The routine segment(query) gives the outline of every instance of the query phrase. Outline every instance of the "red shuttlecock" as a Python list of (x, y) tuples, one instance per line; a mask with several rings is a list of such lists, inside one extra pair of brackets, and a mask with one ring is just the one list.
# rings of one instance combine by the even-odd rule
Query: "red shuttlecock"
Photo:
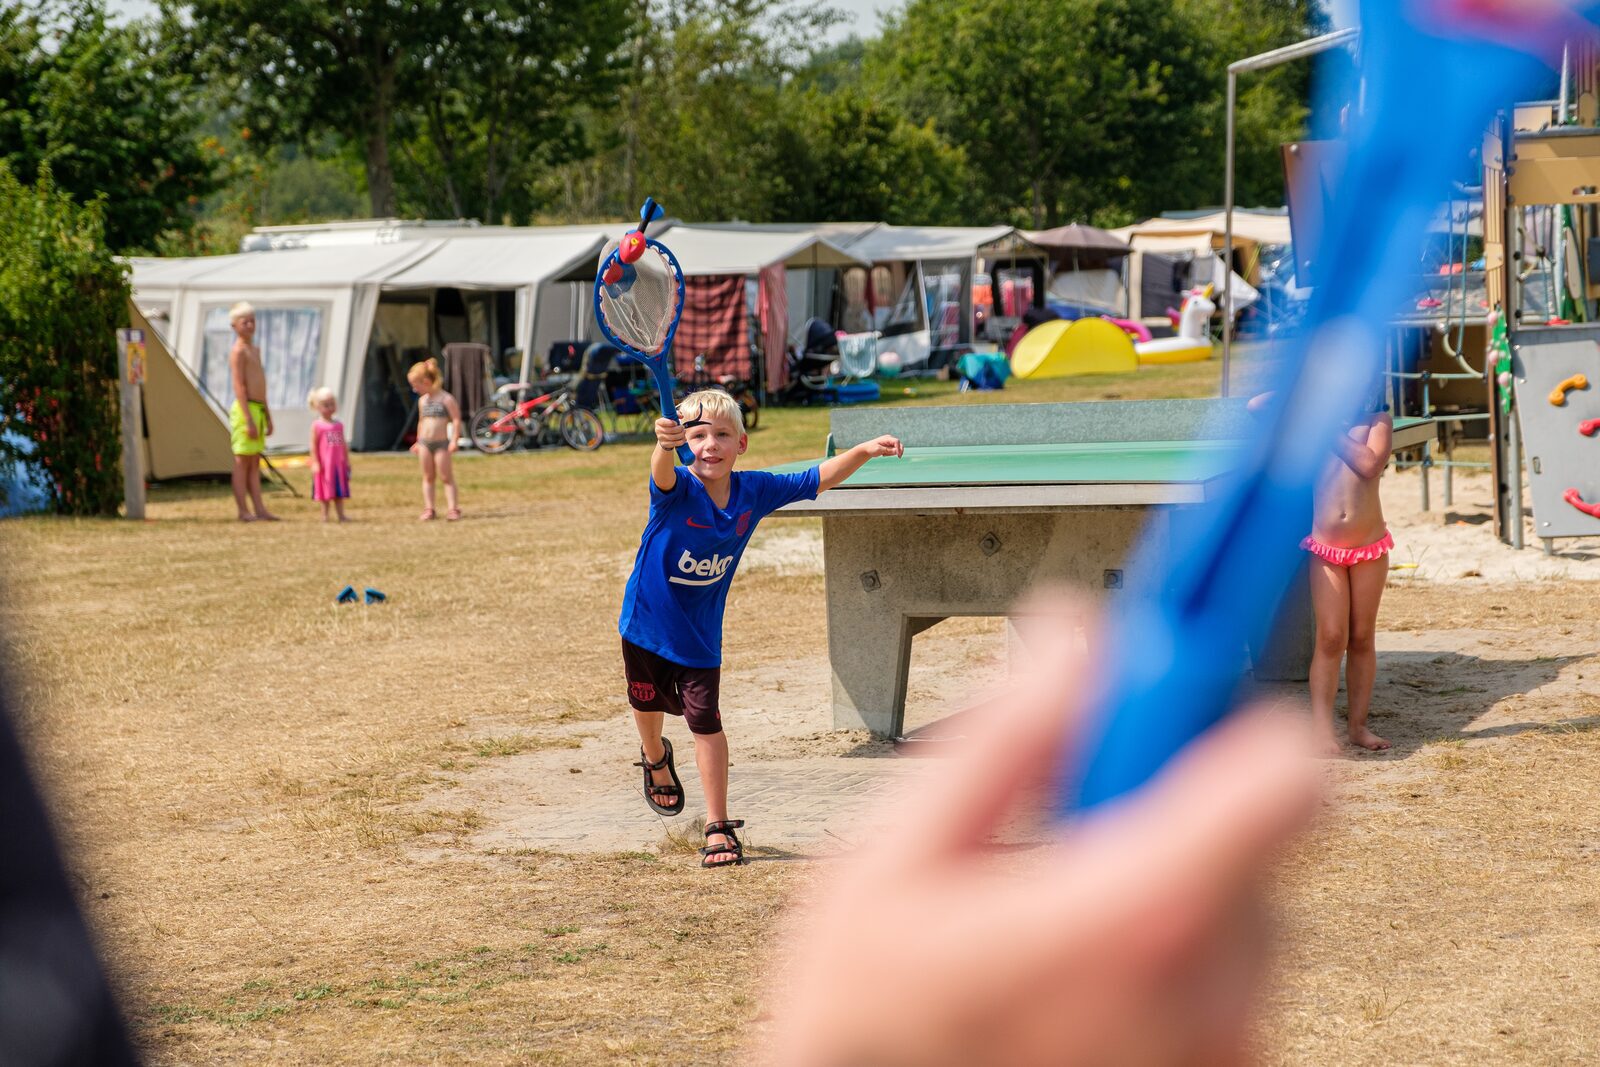
[(636, 230), (628, 232), (621, 240), (618, 251), (618, 258), (622, 263), (631, 264), (638, 260), (646, 247), (645, 239), (642, 233)]

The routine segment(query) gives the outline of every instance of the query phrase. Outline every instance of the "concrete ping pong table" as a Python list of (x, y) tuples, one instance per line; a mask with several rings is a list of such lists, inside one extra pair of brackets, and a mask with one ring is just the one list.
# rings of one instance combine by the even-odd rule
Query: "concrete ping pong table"
[[(852, 409), (832, 410), (827, 456), (883, 434), (897, 435), (906, 446), (905, 457), (872, 459), (844, 484), (812, 501), (795, 502), (776, 516), (822, 516), (829, 641), (835, 727), (895, 737), (902, 732), (912, 637), (950, 616), (1005, 616), (1029, 589), (1054, 584), (1101, 590), (1108, 596), (1140, 595), (1153, 576), (1138, 572), (1128, 554), (1142, 533), (1171, 542), (1175, 515), (1216, 497), (1243, 440), (1255, 429), (1242, 399), (1213, 399)], [(1314, 637), (1307, 584), (1302, 581), (1283, 607), (1266, 647), (1251, 651), (1254, 675), (1267, 680), (1305, 679)], [(1403, 419), (1396, 422), (1393, 450), (1417, 447), (1437, 434), (1432, 419)], [(814, 460), (770, 469), (796, 471), (822, 461)]]

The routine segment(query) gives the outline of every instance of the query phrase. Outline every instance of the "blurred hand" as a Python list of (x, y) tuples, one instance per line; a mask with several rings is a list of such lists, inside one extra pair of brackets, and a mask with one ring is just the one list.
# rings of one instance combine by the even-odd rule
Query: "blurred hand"
[(865, 442), (860, 447), (869, 458), (892, 456), (897, 457), (904, 456), (904, 447), (898, 439), (889, 435), (885, 435), (871, 441)]
[(274, 430), (274, 426), (270, 411), (266, 412), (265, 420), (266, 434), (269, 436), (273, 434)]
[(663, 448), (674, 449), (686, 443), (686, 431), (680, 423), (663, 417), (656, 420), (655, 425), (655, 431), (658, 442)]
[(246, 423), (247, 436), (252, 439), (258, 438), (259, 432), (256, 423), (251, 419), (247, 418)]
[(1032, 676), (972, 716), (985, 724), (966, 753), (928, 779), (890, 831), (869, 836), (801, 923), (782, 968), (791, 984), (779, 993), (773, 1059), (784, 1067), (1112, 1064), (1233, 1064), (1247, 1058), (1251, 1016), (1268, 941), (1257, 892), (1263, 866), (1308, 818), (1315, 805), (1316, 777), (1301, 724), (1255, 711), (1237, 714), (1194, 744), (1140, 792), (1061, 832), (1058, 843), (1002, 853), (985, 846), (998, 829), (1051, 791), (1082, 724), (1078, 697), (1094, 688), (1072, 632), (1073, 613), (1059, 603), (1024, 621), (1037, 631), (1029, 647), (1046, 650)]
[(457, 453), (459, 446), (459, 440), (453, 437), (449, 441), (447, 447), (447, 453), (452, 454)]

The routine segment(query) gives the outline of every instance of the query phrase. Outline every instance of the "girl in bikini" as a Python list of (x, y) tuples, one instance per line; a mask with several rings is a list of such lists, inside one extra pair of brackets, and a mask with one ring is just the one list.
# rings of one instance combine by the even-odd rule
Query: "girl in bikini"
[(435, 479), (443, 479), (448, 506), (446, 519), (453, 522), (461, 517), (452, 459), (457, 447), (462, 420), (459, 405), (453, 396), (441, 389), (442, 373), (436, 360), (432, 358), (415, 364), (408, 371), (407, 378), (413, 390), (419, 397), (417, 440), (412, 449), (419, 457), (422, 470), (424, 508), (420, 516), (421, 522), (435, 519)]
[(1393, 544), (1383, 516), (1378, 483), (1390, 457), (1393, 423), (1379, 390), (1367, 405), (1367, 412), (1339, 438), (1316, 487), (1313, 528), (1300, 546), (1311, 553), (1311, 594), (1317, 634), (1310, 674), (1310, 699), (1319, 748), (1330, 757), (1340, 753), (1334, 725), (1334, 704), (1338, 689), (1341, 658), (1346, 660), (1347, 732), (1350, 742), (1370, 751), (1390, 748), (1390, 742), (1368, 729), (1367, 722), (1376, 669), (1375, 626)]

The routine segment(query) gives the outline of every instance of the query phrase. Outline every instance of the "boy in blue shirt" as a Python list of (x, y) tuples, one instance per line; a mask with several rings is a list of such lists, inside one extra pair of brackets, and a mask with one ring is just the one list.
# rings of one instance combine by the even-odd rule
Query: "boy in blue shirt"
[[(801, 473), (734, 472), (735, 462), (749, 447), (740, 409), (728, 393), (714, 389), (692, 393), (679, 404), (683, 424), (660, 418), (655, 425), (658, 448), (652, 452), (649, 515), (626, 589), (619, 623), (629, 698), (640, 738), (645, 797), (651, 808), (667, 816), (684, 810), (683, 788), (675, 772), (671, 743), (662, 734), (665, 713), (684, 716), (694, 738), (696, 761), (706, 796), (704, 868), (741, 864), (743, 847), (735, 832), (744, 821), (727, 819), (728, 748), (718, 707), (723, 612), (734, 571), (758, 521), (772, 511), (840, 484), (872, 457), (904, 455), (901, 443), (889, 435), (864, 443)], [(676, 448), (685, 442), (695, 455), (691, 466), (677, 466)]]

